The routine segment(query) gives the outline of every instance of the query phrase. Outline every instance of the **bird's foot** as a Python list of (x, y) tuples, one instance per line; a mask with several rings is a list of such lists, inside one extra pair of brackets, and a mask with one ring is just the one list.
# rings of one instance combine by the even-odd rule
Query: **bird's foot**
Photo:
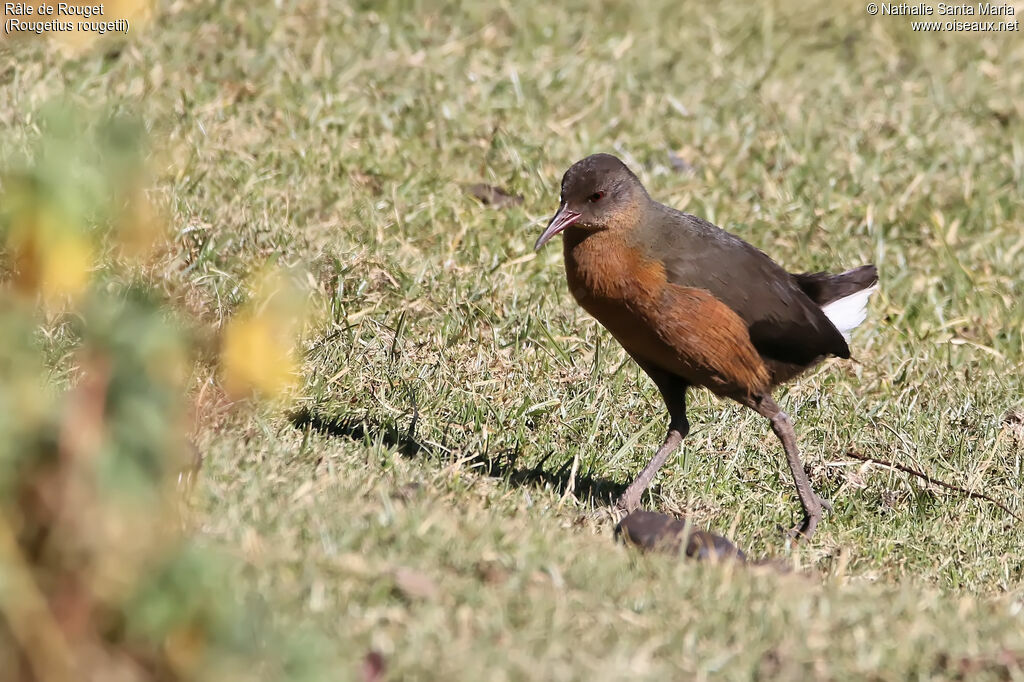
[(596, 524), (601, 524), (607, 522), (616, 525), (633, 511), (639, 508), (639, 495), (633, 495), (627, 490), (617, 501), (610, 505), (598, 507), (585, 516), (590, 521)]
[(810, 540), (814, 534), (817, 526), (823, 515), (823, 510), (833, 511), (833, 507), (830, 501), (815, 495), (817, 504), (812, 505), (810, 509), (805, 508), (805, 517), (802, 523), (792, 528), (787, 534), (790, 539), (795, 540)]
[(796, 541), (805, 540), (810, 540), (815, 532), (818, 523), (820, 519), (820, 514), (817, 517), (808, 515), (804, 519), (802, 523), (790, 529), (787, 533), (787, 537), (791, 540)]
[(624, 516), (639, 508), (643, 491), (642, 488), (635, 491), (631, 489), (634, 486), (630, 486), (611, 507), (619, 516)]

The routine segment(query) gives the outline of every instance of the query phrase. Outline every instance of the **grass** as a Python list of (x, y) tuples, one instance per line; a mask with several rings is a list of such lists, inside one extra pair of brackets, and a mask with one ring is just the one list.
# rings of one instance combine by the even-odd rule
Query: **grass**
[[(1024, 677), (1024, 528), (997, 508), (843, 456), (848, 449), (916, 467), (970, 489), (983, 490), (1021, 512), (1022, 399), (1024, 364), (1024, 52), (1018, 34), (914, 34), (906, 17), (868, 17), (861, 6), (823, 9), (792, 0), (710, 8), (694, 3), (467, 3), (460, 9), (434, 2), (334, 3), (298, 0), (284, 3), (169, 2), (120, 49), (68, 59), (37, 42), (0, 55), (0, 153), (20, 152), (42, 134), (37, 112), (54, 98), (139, 115), (149, 129), (157, 191), (167, 205), (175, 249), (155, 278), (175, 304), (217, 325), (245, 300), (250, 275), (269, 261), (308, 270), (309, 295), (322, 320), (307, 333), (303, 388), (294, 405), (248, 408), (225, 404), (206, 365), (195, 366), (196, 440), (207, 460), (192, 510), (195, 535), (238, 556), (237, 589), (287, 627), (302, 625), (325, 639), (343, 661), (338, 674), (355, 678), (367, 651), (382, 652), (393, 679), (1020, 678)], [(532, 255), (531, 243), (557, 204), (558, 179), (570, 163), (594, 151), (613, 151), (628, 161), (657, 199), (710, 219), (767, 251), (791, 270), (839, 269), (875, 262), (883, 285), (852, 345), (857, 362), (830, 362), (779, 392), (780, 404), (792, 415), (815, 487), (836, 503), (811, 544), (787, 547), (778, 528), (796, 522), (800, 510), (777, 441), (761, 418), (700, 392), (691, 394), (691, 434), (644, 503), (724, 533), (752, 555), (780, 557), (799, 570), (792, 574), (637, 555), (613, 543), (609, 528), (586, 519), (640, 469), (660, 440), (666, 417), (655, 389), (600, 327), (570, 301), (557, 246)], [(480, 181), (523, 195), (521, 206), (482, 207), (464, 188)], [(575, 490), (565, 494), (573, 456), (581, 458)], [(670, 151), (691, 168), (675, 170)]]

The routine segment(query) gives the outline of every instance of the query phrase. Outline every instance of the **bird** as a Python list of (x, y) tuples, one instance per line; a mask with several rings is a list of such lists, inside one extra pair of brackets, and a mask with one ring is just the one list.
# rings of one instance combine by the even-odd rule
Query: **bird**
[(776, 403), (771, 392), (831, 356), (850, 359), (850, 332), (866, 319), (868, 299), (878, 288), (878, 270), (868, 264), (837, 274), (822, 272), (790, 273), (753, 245), (699, 217), (673, 209), (652, 199), (637, 176), (616, 156), (602, 153), (589, 156), (573, 164), (562, 177), (559, 208), (535, 242), (535, 251), (557, 235), (562, 234), (566, 281), (576, 302), (606, 328), (657, 387), (668, 411), (669, 423), (665, 441), (612, 507), (621, 514), (635, 511), (656, 474), (689, 432), (686, 408), (687, 390), (700, 387), (747, 407), (768, 420), (783, 449), (804, 514), (803, 521), (790, 531), (790, 536), (810, 540), (830, 503), (815, 493), (801, 461), (792, 420)]

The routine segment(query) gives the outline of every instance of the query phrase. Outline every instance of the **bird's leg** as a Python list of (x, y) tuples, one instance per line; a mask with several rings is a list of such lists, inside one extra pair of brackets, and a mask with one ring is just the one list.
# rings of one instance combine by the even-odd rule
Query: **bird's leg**
[(831, 503), (818, 496), (813, 490), (800, 458), (792, 423), (787, 414), (783, 412), (768, 394), (756, 399), (746, 399), (741, 401), (749, 407), (770, 420), (772, 429), (782, 444), (805, 516), (803, 523), (791, 530), (791, 535), (811, 539), (822, 516), (823, 507), (831, 511)]
[(677, 377), (649, 367), (641, 362), (641, 367), (648, 373), (658, 386), (670, 414), (670, 423), (666, 438), (653, 457), (626, 490), (615, 504), (615, 509), (628, 513), (638, 508), (643, 493), (649, 486), (657, 472), (667, 459), (678, 447), (690, 429), (686, 416), (685, 399), (687, 384)]

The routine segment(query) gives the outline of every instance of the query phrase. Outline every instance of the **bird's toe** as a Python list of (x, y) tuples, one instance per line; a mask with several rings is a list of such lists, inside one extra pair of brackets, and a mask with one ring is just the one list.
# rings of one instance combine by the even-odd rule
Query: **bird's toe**
[(810, 540), (815, 532), (822, 515), (820, 509), (813, 513), (806, 514), (802, 523), (792, 528), (787, 534), (790, 539), (795, 540)]

